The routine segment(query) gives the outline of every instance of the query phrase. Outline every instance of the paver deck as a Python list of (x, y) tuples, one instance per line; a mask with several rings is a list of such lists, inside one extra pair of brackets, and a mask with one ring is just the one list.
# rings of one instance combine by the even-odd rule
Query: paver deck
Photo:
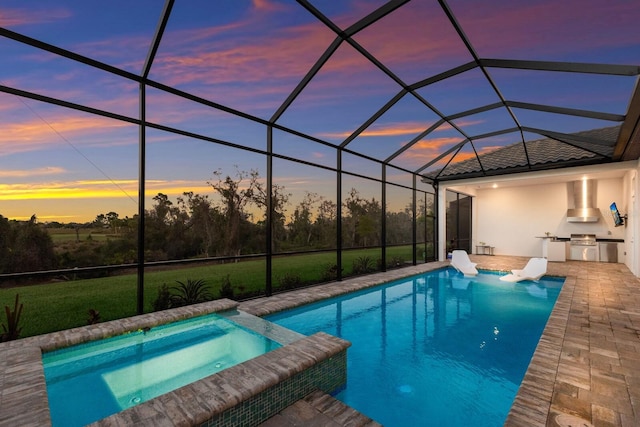
[[(640, 280), (633, 275), (624, 264), (574, 261), (561, 262), (549, 262), (547, 274), (566, 277), (565, 283), (550, 317), (504, 426), (564, 426), (611, 426), (634, 427), (640, 426)], [(346, 292), (350, 292), (410, 275), (446, 266), (449, 262), (435, 262), (347, 280), (329, 285), (294, 291), (240, 303), (240, 309), (261, 316)], [(529, 259), (525, 257), (470, 255), (471, 259), (482, 269), (505, 271), (523, 267)], [(305, 412), (306, 419), (299, 418), (296, 424), (291, 419), (297, 411), (293, 408), (280, 415), (290, 423), (285, 425), (322, 425), (325, 414), (320, 414), (315, 419)], [(275, 425), (276, 420), (269, 420), (263, 427)]]

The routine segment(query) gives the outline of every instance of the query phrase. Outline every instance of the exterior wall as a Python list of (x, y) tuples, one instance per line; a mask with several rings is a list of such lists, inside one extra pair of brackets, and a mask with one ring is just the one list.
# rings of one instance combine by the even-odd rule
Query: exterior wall
[(624, 250), (625, 254), (624, 262), (634, 275), (640, 277), (640, 241), (639, 237), (640, 235), (640, 197), (637, 196), (640, 194), (640, 160), (638, 160), (636, 169), (628, 172), (624, 177), (625, 195), (624, 205), (620, 207), (621, 213), (627, 215), (626, 224), (624, 228), (625, 236)]
[[(473, 196), (473, 236), (472, 249), (481, 242), (494, 247), (494, 254), (533, 257), (542, 255), (542, 239), (537, 238), (545, 233), (568, 238), (571, 234), (582, 233), (596, 234), (597, 238), (623, 239), (624, 243), (619, 244), (619, 262), (624, 263), (636, 277), (640, 277), (640, 193), (640, 160), (632, 163), (550, 171), (546, 173), (535, 173), (452, 182), (449, 186), (441, 184), (438, 189), (438, 218), (444, 218), (446, 214), (445, 193), (447, 189)], [(596, 203), (601, 212), (600, 222), (592, 223), (567, 223), (566, 218), (568, 203), (566, 175), (573, 176), (580, 172), (595, 177), (597, 184)], [(627, 214), (626, 227), (615, 227), (608, 207), (614, 200), (623, 215)], [(438, 225), (439, 241), (438, 252), (440, 260), (445, 260), (445, 220), (440, 220)], [(626, 171), (621, 178), (596, 178), (600, 174), (617, 167)], [(558, 175), (558, 183), (535, 184), (537, 179), (542, 178), (548, 181)], [(487, 188), (487, 183), (497, 183), (497, 188)], [(519, 181), (514, 186), (512, 181)]]
[(598, 179), (596, 202), (601, 212), (600, 221), (593, 223), (570, 223), (566, 221), (566, 213), (568, 205), (567, 192), (567, 183), (537, 185), (477, 190), (476, 207), (475, 240), (484, 242), (495, 247), (495, 254), (523, 256), (542, 256), (542, 239), (537, 238), (548, 232), (552, 235), (569, 238), (571, 234), (587, 233), (595, 235), (599, 238), (625, 239), (624, 227), (615, 227), (608, 208), (612, 201), (622, 204), (623, 198), (623, 179)]

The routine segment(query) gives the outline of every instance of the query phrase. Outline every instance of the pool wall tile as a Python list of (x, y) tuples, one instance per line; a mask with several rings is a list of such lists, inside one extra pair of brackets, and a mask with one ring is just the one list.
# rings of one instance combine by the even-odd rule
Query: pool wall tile
[(331, 357), (323, 360), (307, 369), (280, 382), (258, 394), (251, 397), (202, 424), (201, 427), (254, 426), (268, 419), (292, 404), (317, 390), (330, 393), (343, 387), (346, 382), (346, 349)]

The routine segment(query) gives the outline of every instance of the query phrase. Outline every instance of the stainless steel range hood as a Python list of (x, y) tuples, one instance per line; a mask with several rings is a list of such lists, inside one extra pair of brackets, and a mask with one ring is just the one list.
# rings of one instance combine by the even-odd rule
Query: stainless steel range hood
[(582, 223), (589, 222), (595, 222), (599, 221), (601, 215), (599, 210), (596, 206), (596, 193), (597, 189), (595, 180), (581, 180), (567, 183), (568, 201), (567, 222), (578, 222)]

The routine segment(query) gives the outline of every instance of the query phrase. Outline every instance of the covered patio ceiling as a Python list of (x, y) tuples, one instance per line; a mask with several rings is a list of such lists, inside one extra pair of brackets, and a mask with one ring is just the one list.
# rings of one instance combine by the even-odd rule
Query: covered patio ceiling
[[(45, 0), (29, 2), (28, 10), (20, 1), (6, 1), (0, 8), (0, 38), (5, 66), (0, 71), (0, 92), (125, 120), (139, 115), (129, 98), (136, 99), (134, 83), (145, 84), (151, 97), (156, 89), (274, 129), (274, 138), (312, 141), (364, 159), (420, 175), (431, 182), (633, 160), (640, 158), (640, 39), (637, 32), (640, 10), (639, 1), (577, 0), (564, 1), (458, 0), (379, 0), (217, 1), (112, 1), (88, 5), (83, 1), (60, 0), (53, 5)], [(146, 118), (150, 122), (170, 116), (170, 104)], [(238, 143), (238, 131), (216, 135), (219, 140)], [(113, 76), (127, 83), (109, 85)]]

